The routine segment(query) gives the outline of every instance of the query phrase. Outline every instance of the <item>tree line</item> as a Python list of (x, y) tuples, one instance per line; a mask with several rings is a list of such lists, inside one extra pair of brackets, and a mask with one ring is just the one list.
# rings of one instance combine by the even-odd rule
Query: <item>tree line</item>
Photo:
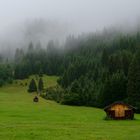
[(12, 65), (12, 79), (22, 79), (27, 78), (31, 75), (34, 74), (43, 75), (41, 74), (53, 75), (57, 75), (60, 77), (58, 81), (58, 86), (54, 87), (48, 88), (44, 97), (48, 99), (52, 99), (63, 104), (92, 106), (99, 107), (103, 107), (109, 104), (119, 100), (129, 103), (134, 106), (140, 109), (140, 56), (140, 32), (138, 31), (132, 34), (131, 33), (125, 34), (118, 32), (114, 32), (109, 31), (97, 34), (92, 34), (77, 36), (79, 37), (70, 36), (67, 38), (65, 44), (60, 48), (57, 47), (57, 44), (52, 41), (49, 42), (46, 48), (42, 48), (40, 43), (36, 45), (31, 42), (28, 47), (28, 50), (17, 49), (15, 55), (15, 60)]

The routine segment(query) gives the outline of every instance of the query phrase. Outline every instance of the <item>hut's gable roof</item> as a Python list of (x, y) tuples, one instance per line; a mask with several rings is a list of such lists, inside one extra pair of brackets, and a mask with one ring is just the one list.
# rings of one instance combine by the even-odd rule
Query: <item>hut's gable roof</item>
[(121, 101), (116, 101), (118, 102), (115, 102), (105, 107), (104, 110), (105, 111), (109, 109), (113, 106), (118, 104), (122, 105), (126, 105), (128, 108), (132, 109), (136, 109), (136, 108), (132, 106)]

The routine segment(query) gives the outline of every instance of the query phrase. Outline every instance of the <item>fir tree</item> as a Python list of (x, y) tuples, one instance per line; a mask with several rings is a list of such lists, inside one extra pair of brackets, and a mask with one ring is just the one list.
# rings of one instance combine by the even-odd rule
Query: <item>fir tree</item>
[(103, 107), (116, 101), (121, 101), (125, 99), (126, 95), (126, 90), (127, 80), (123, 72), (118, 72), (114, 74), (107, 79), (105, 83), (104, 88), (102, 92), (102, 105)]
[(102, 53), (101, 61), (103, 65), (103, 66), (107, 66), (108, 64), (108, 54), (106, 50), (104, 49)]
[(29, 85), (28, 93), (29, 92), (36, 92), (37, 90), (37, 88), (36, 83), (34, 79), (32, 79)]
[(128, 82), (127, 89), (128, 97), (128, 101), (133, 105), (139, 108), (140, 108), (140, 102), (139, 104), (140, 100), (140, 51), (138, 51), (134, 57), (131, 64), (130, 64), (128, 76)]
[(40, 78), (38, 84), (38, 91), (41, 92), (43, 91), (44, 87), (43, 81), (42, 78)]
[(41, 68), (39, 72), (39, 77), (43, 77), (43, 72)]

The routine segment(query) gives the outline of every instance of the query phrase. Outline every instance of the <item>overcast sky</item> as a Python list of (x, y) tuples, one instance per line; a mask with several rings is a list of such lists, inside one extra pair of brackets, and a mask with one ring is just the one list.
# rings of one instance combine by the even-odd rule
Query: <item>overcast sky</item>
[(19, 22), (30, 19), (37, 18), (43, 18), (53, 20), (58, 20), (74, 24), (79, 27), (76, 28), (83, 28), (84, 31), (90, 29), (87, 27), (93, 27), (91, 28), (98, 29), (109, 25), (116, 24), (126, 22), (126, 21), (131, 22), (137, 21), (140, 15), (140, 0), (0, 0), (0, 25), (1, 30)]
[[(98, 30), (102, 30), (105, 27), (124, 24), (122, 25), (134, 25), (140, 18), (140, 0), (0, 0), (0, 34), (6, 33), (11, 30), (16, 30), (16, 26), (18, 28), (22, 23), (26, 23), (27, 20), (42, 19), (52, 21), (54, 22), (57, 21), (61, 23), (67, 24), (69, 26), (73, 27), (73, 32), (90, 32)], [(58, 28), (60, 27), (59, 25)], [(1, 35), (0, 38), (2, 37)]]

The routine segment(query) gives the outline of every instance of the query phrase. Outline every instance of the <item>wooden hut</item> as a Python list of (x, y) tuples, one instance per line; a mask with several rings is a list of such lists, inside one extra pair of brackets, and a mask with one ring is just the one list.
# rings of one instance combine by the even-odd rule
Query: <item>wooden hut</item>
[(36, 95), (33, 100), (34, 102), (38, 102), (39, 100), (39, 99)]
[(113, 102), (115, 103), (111, 104), (110, 105), (105, 107), (104, 110), (106, 113), (108, 118), (115, 119), (133, 119), (134, 117), (134, 112), (135, 108), (132, 106), (128, 104), (126, 104), (122, 102)]

